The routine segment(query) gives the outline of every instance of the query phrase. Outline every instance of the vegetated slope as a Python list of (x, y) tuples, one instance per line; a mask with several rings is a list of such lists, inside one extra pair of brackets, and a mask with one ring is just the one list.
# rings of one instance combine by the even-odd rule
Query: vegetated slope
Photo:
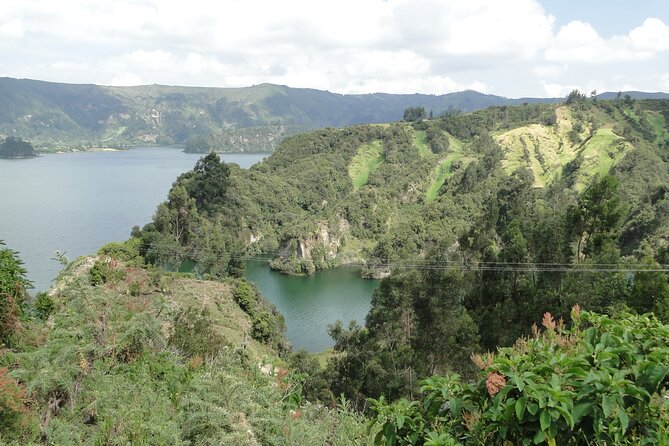
[[(139, 261), (135, 242), (108, 245), (101, 251), (133, 258), (129, 265), (109, 256), (77, 259), (63, 272), (49, 294), (39, 294), (31, 307), (24, 309), (22, 326), (15, 327), (10, 349), (0, 351), (0, 415), (0, 441), (4, 444), (122, 444), (189, 445), (198, 444), (241, 445), (347, 444), (365, 439), (364, 427), (355, 415), (344, 409), (338, 410), (302, 403), (300, 379), (285, 364), (280, 317), (267, 308), (253, 287), (240, 278), (222, 282), (207, 282), (130, 265)], [(6, 285), (5, 262), (0, 267), (0, 285)]]
[[(660, 247), (667, 245), (665, 217), (667, 173), (667, 101), (595, 101), (582, 99), (566, 104), (541, 104), (496, 108), (420, 122), (321, 130), (288, 138), (272, 156), (247, 171), (233, 166), (217, 194), (218, 207), (205, 209), (207, 200), (193, 206), (184, 222), (193, 225), (190, 241), (170, 235), (170, 212), (175, 213), (179, 205), (174, 199), (165, 203), (144, 235), (156, 262), (166, 250), (181, 259), (202, 257), (203, 242), (196, 242), (198, 233), (209, 234), (203, 227), (215, 227), (228, 237), (220, 252), (261, 253), (277, 259), (271, 265), (286, 272), (307, 273), (340, 263), (367, 261), (371, 274), (385, 273), (385, 263), (424, 257), (429, 250), (443, 243), (453, 244), (481, 218), (485, 218), (486, 206), (494, 195), (515, 181), (520, 193), (545, 201), (544, 194), (564, 194), (564, 206), (569, 206), (594, 179), (610, 174), (618, 180), (626, 204), (621, 247), (626, 254), (636, 250), (644, 239)], [(189, 191), (198, 189), (187, 174), (174, 186)]]
[[(271, 266), (289, 273), (308, 273), (342, 262), (365, 262), (369, 274), (389, 275), (375, 292), (365, 326), (336, 324), (329, 331), (336, 343), (326, 373), (331, 394), (343, 395), (362, 411), (372, 407), (382, 428), (377, 443), (490, 444), (549, 442), (568, 437), (572, 427), (580, 432), (567, 444), (587, 444), (592, 438), (609, 443), (666, 443), (666, 408), (658, 400), (667, 390), (666, 327), (643, 313), (654, 312), (663, 323), (669, 322), (669, 182), (667, 129), (669, 101), (600, 101), (573, 94), (565, 104), (499, 107), (422, 122), (321, 130), (288, 138), (272, 156), (247, 171), (224, 164), (212, 153), (176, 181), (168, 201), (159, 206), (153, 223), (134, 233), (148, 262), (177, 265), (195, 261), (198, 275), (226, 276), (246, 254), (263, 254), (274, 257)], [(613, 316), (588, 315), (587, 336), (571, 336), (557, 327), (576, 308)], [(520, 338), (519, 349), (480, 361), (488, 375), (482, 380), (470, 355), (512, 345)], [(549, 332), (544, 339), (533, 325), (543, 321)], [(563, 380), (564, 373), (574, 373), (574, 386)], [(454, 372), (471, 382), (461, 386)], [(617, 394), (607, 392), (615, 379)], [(434, 374), (446, 377), (423, 381)], [(537, 341), (523, 341), (533, 333)]]
[[(41, 150), (85, 149), (95, 147), (164, 144), (184, 144), (189, 151), (205, 153), (209, 151), (272, 151), (285, 136), (309, 129), (398, 121), (407, 107), (421, 107), (437, 116), (444, 112), (456, 111), (467, 112), (491, 106), (516, 105), (527, 103), (553, 103), (560, 100), (548, 98), (530, 98), (512, 99), (470, 91), (437, 95), (407, 94), (382, 94), (342, 95), (324, 91), (263, 84), (245, 88), (207, 88), (152, 85), (132, 87), (117, 87), (65, 84), (22, 79), (0, 78), (0, 136), (17, 136), (30, 141)], [(644, 94), (632, 92), (633, 97)]]

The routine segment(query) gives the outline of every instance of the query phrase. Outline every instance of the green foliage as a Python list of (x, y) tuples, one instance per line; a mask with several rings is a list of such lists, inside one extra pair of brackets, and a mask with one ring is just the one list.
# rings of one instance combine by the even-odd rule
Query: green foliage
[(383, 395), (391, 401), (402, 396), (410, 397), (415, 391), (417, 379), (437, 372), (456, 371), (469, 375), (474, 371), (468, 360), (469, 356), (478, 349), (478, 335), (476, 326), (462, 305), (462, 295), (468, 287), (462, 275), (447, 273), (427, 273), (423, 275), (414, 272), (405, 274), (395, 274), (384, 280), (373, 296), (371, 309), (365, 321), (365, 329), (353, 324), (346, 330), (339, 324), (330, 327), (330, 333), (335, 341), (335, 353), (328, 365), (331, 372), (331, 384), (333, 393), (346, 395), (358, 407), (363, 408), (365, 395), (377, 398)]
[(169, 340), (170, 344), (175, 346), (185, 353), (190, 356), (210, 357), (217, 355), (225, 345), (223, 338), (216, 332), (212, 325), (210, 314), (206, 308), (200, 310), (190, 307), (182, 310), (175, 317), (173, 331)]
[(16, 137), (10, 136), (3, 140), (0, 144), (0, 158), (27, 158), (36, 156), (33, 146), (28, 142)]
[(533, 338), (519, 340), (515, 347), (500, 350), (495, 356), (478, 357), (476, 361), (484, 370), (485, 377), (472, 384), (463, 384), (457, 375), (430, 378), (421, 382), (421, 400), (412, 402), (402, 400), (390, 405), (383, 399), (372, 400), (373, 422), (382, 425), (375, 444), (434, 444), (438, 439), (446, 444), (561, 444), (664, 444), (667, 440), (668, 417), (661, 415), (662, 397), (669, 383), (669, 346), (669, 327), (648, 316), (624, 315), (619, 319), (576, 310), (574, 314), (574, 327), (568, 330), (557, 324), (547, 312), (544, 318), (545, 333), (536, 332)]
[(413, 122), (414, 121), (419, 121), (427, 118), (427, 115), (425, 111), (425, 108), (421, 106), (415, 107), (409, 107), (404, 110), (403, 119), (405, 121)]
[(624, 214), (619, 192), (619, 183), (617, 179), (611, 176), (606, 176), (600, 179), (596, 178), (593, 182), (583, 193), (579, 198), (577, 206), (569, 210), (569, 224), (578, 240), (576, 254), (577, 258), (595, 256), (601, 253), (606, 243), (617, 235), (616, 231), (619, 227), (620, 221)]
[(334, 403), (334, 396), (331, 391), (329, 386), (327, 372), (319, 363), (320, 362), (303, 349), (301, 349), (288, 357), (288, 362), (292, 375), (293, 381), (298, 382), (300, 386), (301, 392), (304, 398), (313, 402), (320, 402), (324, 404), (330, 404)]
[(246, 279), (238, 279), (234, 281), (235, 288), (233, 294), (235, 300), (239, 306), (251, 319), (251, 337), (256, 340), (273, 347), (278, 351), (282, 351), (285, 347), (283, 340), (285, 329), (285, 322), (283, 316), (276, 309), (276, 308), (262, 299), (261, 295), (255, 286), (246, 281)]
[[(125, 294), (122, 287), (93, 287), (86, 275), (72, 275), (83, 263), (75, 263), (75, 268), (67, 269), (53, 297), (55, 305), (48, 321), (25, 320), (29, 327), (18, 335), (14, 351), (0, 355), (0, 442), (4, 444), (207, 444), (331, 444), (335, 445), (370, 444), (360, 417), (349, 410), (330, 409), (302, 401), (290, 411), (286, 406), (284, 388), (277, 387), (278, 377), (265, 375), (258, 367), (258, 363), (277, 362), (276, 351), (253, 342), (246, 349), (234, 348), (230, 339), (240, 339), (249, 318), (234, 304), (231, 287), (226, 284), (195, 281), (170, 275), (170, 293), (163, 294), (148, 288), (139, 296)], [(217, 307), (226, 312), (213, 321), (212, 315)], [(138, 270), (129, 269), (128, 275), (139, 275)]]
[(353, 184), (353, 188), (358, 189), (367, 184), (370, 173), (374, 172), (380, 165), (383, 161), (383, 147), (381, 141), (375, 141), (370, 144), (364, 145), (359, 148), (358, 152), (353, 158), (348, 168), (348, 172)]
[(133, 237), (123, 242), (111, 242), (104, 245), (97, 251), (98, 255), (107, 257), (118, 260), (130, 265), (137, 266), (141, 266), (144, 262), (140, 250), (142, 246), (142, 240), (138, 237)]
[(46, 321), (55, 309), (55, 303), (51, 297), (45, 292), (40, 292), (36, 294), (33, 304), (34, 311), (36, 316), (42, 321)]
[(192, 173), (186, 174), (186, 178), (189, 180), (186, 184), (186, 189), (190, 198), (195, 200), (198, 210), (210, 212), (225, 204), (226, 190), (228, 186), (229, 169), (227, 165), (221, 161), (218, 155), (212, 152), (202, 158), (196, 163)]
[(26, 271), (23, 267), (17, 252), (5, 247), (4, 241), (0, 240), (0, 343), (11, 344), (13, 335), (20, 329), (20, 319), (24, 313), (27, 296), (26, 289), (32, 287), (31, 283), (26, 277)]
[(114, 259), (102, 258), (97, 259), (89, 271), (89, 278), (91, 285), (97, 286), (109, 283), (111, 284), (115, 284), (126, 277), (126, 273), (119, 265), (118, 261)]

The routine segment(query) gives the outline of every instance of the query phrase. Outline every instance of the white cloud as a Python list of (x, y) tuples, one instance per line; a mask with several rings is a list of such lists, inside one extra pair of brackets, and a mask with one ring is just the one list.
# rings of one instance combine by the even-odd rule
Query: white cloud
[(659, 19), (650, 18), (645, 20), (642, 26), (633, 29), (626, 35), (619, 35), (606, 39), (602, 38), (592, 26), (591, 24), (579, 21), (573, 21), (562, 27), (545, 52), (545, 58), (550, 61), (563, 62), (603, 63), (646, 60), (654, 58), (657, 52), (669, 49), (669, 28)]
[(669, 91), (669, 73), (660, 75), (659, 84), (663, 90), (664, 89), (665, 91)]
[(19, 39), (23, 37), (24, 33), (24, 27), (22, 21), (17, 19), (13, 19), (3, 23), (0, 21), (0, 38), (5, 39)]
[[(469, 88), (511, 96), (561, 93), (575, 85), (620, 85), (631, 82), (650, 89), (661, 89), (659, 76), (645, 73), (669, 72), (669, 59), (660, 57), (669, 47), (669, 27), (658, 18), (649, 18), (635, 28), (621, 30), (618, 36), (604, 39), (590, 23), (572, 22), (556, 31), (554, 18), (548, 14), (537, 0), (352, 0), (329, 2), (309, 0), (228, 0), (220, 2), (205, 0), (77, 0), (0, 0), (0, 75), (29, 77), (65, 82), (92, 82), (106, 84), (158, 83), (179, 85), (244, 86), (266, 82), (323, 89), (342, 93), (383, 91), (393, 93), (442, 93)], [(619, 84), (610, 80), (613, 64), (630, 61), (619, 71), (626, 79)]]
[(569, 93), (575, 89), (581, 91), (583, 90), (577, 85), (563, 85), (556, 83), (548, 83), (542, 81), (541, 83), (544, 91), (548, 97), (558, 98), (559, 97), (566, 97)]
[(565, 65), (539, 65), (534, 67), (533, 73), (540, 77), (545, 78), (553, 78), (558, 77), (564, 74), (568, 69), (568, 65), (564, 64)]
[(394, 18), (401, 40), (409, 44), (418, 43), (424, 53), (436, 55), (459, 55), (478, 56), (482, 55), (512, 58), (530, 58), (551, 39), (554, 18), (546, 14), (535, 0), (512, 0), (501, 2), (492, 2), (485, 0), (470, 0), (466, 2), (427, 0), (399, 2), (394, 12)]
[(114, 75), (108, 85), (115, 86), (128, 86), (141, 85), (143, 82), (141, 77), (136, 74), (132, 73), (121, 73)]
[(660, 20), (656, 18), (649, 18), (644, 21), (642, 26), (633, 29), (629, 34), (633, 46), (641, 50), (660, 51), (664, 51), (669, 49), (669, 27)]

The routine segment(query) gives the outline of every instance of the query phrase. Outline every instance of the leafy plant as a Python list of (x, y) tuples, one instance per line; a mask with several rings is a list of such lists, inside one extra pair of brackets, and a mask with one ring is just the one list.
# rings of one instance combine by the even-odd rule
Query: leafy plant
[(10, 343), (12, 334), (18, 330), (20, 326), (20, 318), (24, 312), (24, 308), (27, 297), (26, 289), (32, 287), (31, 283), (26, 277), (26, 271), (23, 267), (17, 252), (5, 247), (4, 241), (0, 240), (0, 343)]
[(535, 331), (534, 337), (520, 339), (514, 347), (501, 349), (496, 356), (476, 357), (475, 362), (483, 368), (485, 377), (472, 384), (462, 384), (458, 376), (435, 377), (422, 381), (422, 400), (410, 402), (404, 399), (390, 405), (382, 399), (372, 400), (373, 422), (383, 427), (376, 439), (376, 444), (434, 444), (441, 437), (445, 442), (456, 440), (463, 444), (519, 445), (540, 444), (556, 445), (605, 444), (667, 444), (669, 420), (662, 412), (662, 398), (669, 383), (669, 328), (650, 315), (623, 315), (620, 319), (588, 312), (580, 312), (577, 307), (573, 312), (574, 328), (566, 329), (547, 312), (544, 319), (545, 332)]
[(90, 283), (95, 286), (110, 283), (114, 284), (125, 278), (125, 271), (119, 267), (118, 261), (114, 259), (102, 258), (95, 261), (89, 272)]
[(55, 303), (51, 297), (45, 292), (41, 292), (36, 294), (35, 299), (33, 305), (35, 313), (38, 318), (43, 321), (47, 320), (55, 308)]

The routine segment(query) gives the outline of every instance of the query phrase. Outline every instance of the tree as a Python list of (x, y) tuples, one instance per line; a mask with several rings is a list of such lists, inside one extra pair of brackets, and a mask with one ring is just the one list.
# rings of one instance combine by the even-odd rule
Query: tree
[(186, 187), (189, 195), (196, 200), (197, 208), (202, 211), (206, 211), (212, 213), (224, 204), (226, 191), (229, 184), (229, 177), (230, 171), (228, 166), (222, 162), (217, 154), (211, 152), (197, 162), (192, 172), (186, 174), (181, 177), (188, 180)]
[(619, 181), (610, 175), (606, 175), (600, 179), (595, 178), (591, 184), (581, 195), (576, 206), (571, 207), (568, 213), (569, 226), (578, 240), (576, 256), (578, 260), (582, 254), (584, 257), (596, 255), (601, 252), (606, 241), (615, 238), (619, 225), (624, 213), (623, 207), (619, 193)]
[(575, 89), (570, 92), (566, 98), (566, 103), (569, 104), (573, 104), (585, 100), (586, 98), (585, 94), (581, 93), (578, 89)]
[(27, 158), (36, 156), (33, 146), (28, 142), (16, 137), (7, 137), (0, 145), (0, 158)]
[(427, 118), (427, 116), (424, 107), (421, 106), (417, 107), (409, 107), (404, 110), (403, 120), (409, 122), (419, 121)]

